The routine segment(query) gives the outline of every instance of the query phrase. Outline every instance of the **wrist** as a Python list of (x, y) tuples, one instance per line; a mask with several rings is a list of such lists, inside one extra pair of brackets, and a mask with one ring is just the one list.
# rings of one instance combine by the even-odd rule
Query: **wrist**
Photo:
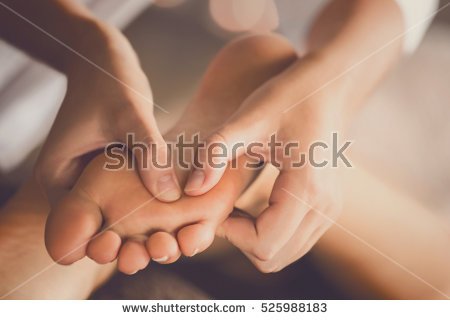
[(318, 82), (312, 82), (317, 91), (317, 96), (323, 98), (325, 103), (331, 105), (332, 108), (337, 109), (345, 116), (354, 108), (354, 104), (357, 103), (358, 89), (356, 88), (360, 85), (357, 81), (358, 65), (354, 65), (354, 60), (348, 60), (344, 52), (339, 52), (333, 47), (325, 47), (311, 54), (316, 61), (315, 65), (316, 70), (315, 72), (322, 75)]
[[(284, 96), (284, 103), (283, 112), (286, 116), (290, 116), (296, 118), (300, 116), (309, 115), (314, 118), (320, 118), (327, 115), (333, 115), (339, 118), (345, 117), (348, 112), (352, 97), (351, 91), (355, 89), (350, 84), (351, 75), (341, 72), (346, 69), (339, 62), (323, 52), (313, 52), (300, 59), (290, 70), (281, 76), (279, 80), (273, 84), (278, 87), (276, 96)], [(282, 99), (275, 99), (279, 101)]]

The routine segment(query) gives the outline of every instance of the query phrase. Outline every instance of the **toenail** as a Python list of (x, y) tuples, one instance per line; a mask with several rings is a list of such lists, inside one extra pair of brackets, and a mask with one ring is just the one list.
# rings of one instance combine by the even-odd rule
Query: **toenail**
[(205, 173), (201, 170), (195, 169), (191, 174), (186, 185), (185, 190), (186, 191), (191, 191), (196, 190), (201, 188), (204, 182), (205, 178)]
[(168, 260), (169, 258), (168, 256), (164, 256), (160, 258), (153, 258), (151, 259), (157, 262), (164, 262)]
[(192, 257), (196, 255), (199, 251), (199, 250), (200, 249), (196, 248), (189, 257)]
[(161, 177), (158, 179), (157, 186), (158, 197), (156, 198), (166, 201), (174, 201), (178, 199), (181, 195), (181, 194), (177, 185), (172, 175), (169, 174)]

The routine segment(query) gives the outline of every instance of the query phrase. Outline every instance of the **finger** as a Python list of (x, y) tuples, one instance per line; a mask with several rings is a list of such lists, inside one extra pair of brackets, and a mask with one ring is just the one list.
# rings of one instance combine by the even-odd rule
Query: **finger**
[(286, 264), (287, 265), (296, 261), (300, 259), (309, 252), (320, 239), (328, 230), (329, 229), (331, 224), (326, 223), (326, 224), (320, 226), (315, 230), (314, 231), (307, 240), (296, 253), (285, 262)]
[[(280, 271), (300, 258), (301, 256), (296, 257), (304, 248), (310, 237), (313, 235), (320, 225), (319, 220), (310, 210), (292, 237), (276, 255), (271, 260), (261, 260), (253, 255), (246, 253), (245, 254), (258, 270), (264, 273), (272, 273)], [(306, 250), (303, 254), (307, 252)]]
[[(88, 136), (79, 132), (78, 128), (67, 128), (67, 130), (59, 133), (55, 138), (55, 133), (51, 133), (48, 138), (39, 155), (34, 171), (34, 177), (43, 190), (48, 199), (49, 203), (53, 205), (73, 186), (86, 165), (95, 155), (93, 151), (100, 150), (105, 144), (105, 138), (94, 133)], [(84, 130), (91, 130), (87, 128)]]
[[(319, 212), (313, 208), (307, 215), (300, 225), (294, 236), (289, 241), (276, 257), (275, 256), (270, 267), (273, 271), (271, 272), (277, 272), (300, 259), (309, 252), (312, 248), (329, 228), (333, 223), (334, 219), (328, 216), (333, 213), (325, 209)], [(333, 206), (328, 206), (329, 209), (333, 210)]]
[(271, 260), (283, 247), (294, 234), (304, 217), (309, 210), (308, 206), (292, 197), (284, 191), (285, 189), (292, 190), (299, 190), (302, 186), (302, 180), (300, 175), (295, 171), (282, 171), (276, 180), (269, 201), (269, 205), (254, 222), (252, 220), (240, 217), (229, 217), (222, 225), (222, 232), (227, 239), (240, 249), (252, 255), (256, 258), (263, 261)]
[(309, 251), (312, 246), (309, 246), (310, 242), (313, 238), (317, 241), (316, 235), (318, 230), (322, 228), (323, 224), (323, 218), (311, 211), (310, 211), (302, 222), (293, 236), (273, 260), (273, 272), (277, 272), (282, 270), (302, 257)]
[(155, 124), (151, 124), (150, 128), (144, 127), (137, 129), (135, 137), (127, 133), (127, 146), (132, 152), (135, 157), (138, 169), (142, 182), (151, 193), (155, 197), (160, 201), (171, 202), (180, 198), (181, 192), (171, 160), (171, 156), (167, 145)]
[[(191, 172), (184, 190), (185, 193), (192, 196), (197, 196), (205, 193), (212, 189), (220, 180), (226, 168), (228, 162), (244, 154), (247, 148), (251, 143), (260, 142), (267, 136), (269, 126), (264, 122), (271, 120), (270, 117), (261, 118), (261, 110), (255, 110), (249, 107), (245, 107), (233, 115), (227, 124), (208, 137), (203, 148), (200, 148), (197, 153), (198, 159), (198, 163), (202, 167), (196, 168)], [(260, 147), (262, 150), (262, 143)]]
[(202, 195), (212, 189), (219, 181), (225, 172), (227, 164), (229, 160), (228, 152), (231, 148), (220, 134), (216, 133), (207, 139), (204, 146), (197, 151), (198, 162), (201, 167), (195, 167), (189, 176), (185, 186), (184, 191), (187, 195), (194, 196)]
[(336, 221), (340, 213), (340, 208), (332, 204), (331, 204), (324, 210), (320, 210), (312, 209), (316, 218), (318, 222), (316, 222), (317, 226), (316, 228), (306, 240), (305, 243), (291, 259), (291, 261), (295, 261), (299, 259), (304, 255), (309, 252), (312, 248), (320, 239), (330, 228)]

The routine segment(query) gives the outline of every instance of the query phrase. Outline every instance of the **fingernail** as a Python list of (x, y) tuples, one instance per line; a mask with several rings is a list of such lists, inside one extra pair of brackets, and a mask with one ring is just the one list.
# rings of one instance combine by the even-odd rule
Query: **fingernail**
[(157, 262), (164, 262), (168, 260), (169, 258), (168, 256), (164, 256), (160, 258), (153, 258), (151, 259)]
[(203, 184), (205, 179), (205, 175), (203, 171), (204, 170), (195, 169), (191, 174), (185, 187), (185, 191), (191, 191), (196, 190), (202, 187)]
[(158, 180), (157, 185), (158, 190), (158, 194), (157, 198), (162, 200), (165, 201), (174, 201), (180, 198), (181, 195), (177, 185), (174, 180), (171, 174), (160, 177)]
[(199, 251), (199, 250), (197, 247), (189, 257), (192, 257), (196, 255)]

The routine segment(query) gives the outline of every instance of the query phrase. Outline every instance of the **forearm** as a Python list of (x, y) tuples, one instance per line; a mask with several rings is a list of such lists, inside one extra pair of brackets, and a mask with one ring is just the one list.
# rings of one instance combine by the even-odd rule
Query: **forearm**
[(271, 101), (284, 106), (284, 110), (293, 110), (310, 101), (329, 106), (341, 114), (346, 115), (359, 106), (364, 99), (375, 87), (378, 82), (400, 57), (402, 48), (402, 38), (398, 36), (404, 29), (401, 13), (394, 0), (335, 0), (325, 7), (314, 22), (309, 35), (309, 48), (305, 56), (298, 59), (289, 69), (272, 81), (271, 87), (273, 92)]
[(374, 88), (378, 82), (390, 69), (402, 54), (403, 38), (398, 36), (405, 30), (401, 11), (394, 0), (333, 0), (320, 14), (312, 26), (309, 37), (310, 50), (315, 54), (317, 54), (324, 60), (324, 64), (331, 69), (330, 79), (336, 78), (336, 82), (342, 81), (343, 86), (344, 108), (351, 108), (361, 102)]
[(35, 58), (62, 72), (66, 72), (69, 65), (76, 59), (80, 60), (80, 54), (96, 63), (102, 63), (96, 48), (113, 46), (116, 39), (121, 42), (120, 32), (100, 21), (85, 7), (76, 1), (72, 0), (41, 0), (37, 1), (19, 0), (5, 0), (0, 3), (0, 36), (13, 45), (21, 49)]

